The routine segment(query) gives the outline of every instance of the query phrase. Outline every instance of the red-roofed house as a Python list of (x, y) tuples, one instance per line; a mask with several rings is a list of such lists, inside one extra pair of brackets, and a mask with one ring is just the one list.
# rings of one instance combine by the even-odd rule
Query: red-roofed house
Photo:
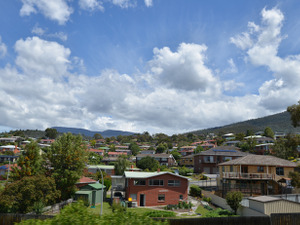
[(90, 184), (96, 183), (98, 181), (91, 179), (92, 178), (82, 176), (79, 181), (80, 182), (78, 182), (75, 184), (77, 188), (83, 187), (84, 186)]
[(104, 154), (104, 150), (96, 149), (89, 149), (89, 152), (93, 152), (99, 155), (103, 156)]
[(121, 155), (126, 155), (127, 157), (127, 153), (125, 152), (108, 152), (108, 157), (119, 157)]

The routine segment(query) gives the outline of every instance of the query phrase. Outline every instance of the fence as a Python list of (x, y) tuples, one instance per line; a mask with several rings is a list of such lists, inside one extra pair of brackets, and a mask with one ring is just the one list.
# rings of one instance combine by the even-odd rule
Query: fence
[(36, 219), (40, 219), (42, 220), (52, 218), (54, 217), (50, 215), (39, 215), (21, 214), (16, 214), (0, 213), (0, 224), (7, 225), (12, 225), (16, 223), (17, 222), (21, 222), (21, 220)]

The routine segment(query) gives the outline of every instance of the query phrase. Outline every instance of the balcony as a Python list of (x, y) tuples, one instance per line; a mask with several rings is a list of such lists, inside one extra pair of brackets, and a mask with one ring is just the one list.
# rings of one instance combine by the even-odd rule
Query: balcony
[(249, 173), (231, 172), (223, 172), (223, 179), (238, 179), (255, 180), (275, 180), (276, 175), (275, 174), (261, 173)]

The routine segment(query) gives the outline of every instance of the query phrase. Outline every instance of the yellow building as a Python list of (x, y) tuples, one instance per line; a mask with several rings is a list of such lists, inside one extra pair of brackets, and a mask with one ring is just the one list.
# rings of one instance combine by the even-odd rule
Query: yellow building
[(180, 161), (179, 165), (180, 163), (180, 166), (190, 167), (194, 167), (194, 155), (187, 155), (189, 156), (181, 157)]
[(263, 195), (276, 194), (287, 193), (290, 189), (290, 180), (288, 177), (289, 173), (292, 172), (297, 165), (293, 162), (272, 156), (258, 155), (248, 155), (237, 159), (222, 163), (218, 164), (219, 170), (219, 174), (220, 176), (218, 185), (222, 191), (224, 197), (228, 191), (240, 191), (247, 195), (253, 196), (254, 195)]

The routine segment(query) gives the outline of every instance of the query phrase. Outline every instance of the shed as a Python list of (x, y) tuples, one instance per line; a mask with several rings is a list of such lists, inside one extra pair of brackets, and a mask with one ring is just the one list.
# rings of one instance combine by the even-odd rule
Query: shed
[(88, 199), (90, 204), (92, 205), (96, 205), (101, 203), (101, 197), (104, 201), (103, 197), (106, 196), (106, 192), (105, 188), (106, 188), (103, 184), (103, 196), (102, 195), (102, 184), (98, 183), (92, 183), (94, 184), (89, 184), (82, 187), (80, 187), (80, 191), (77, 191), (75, 194), (75, 198), (77, 201), (81, 197)]

